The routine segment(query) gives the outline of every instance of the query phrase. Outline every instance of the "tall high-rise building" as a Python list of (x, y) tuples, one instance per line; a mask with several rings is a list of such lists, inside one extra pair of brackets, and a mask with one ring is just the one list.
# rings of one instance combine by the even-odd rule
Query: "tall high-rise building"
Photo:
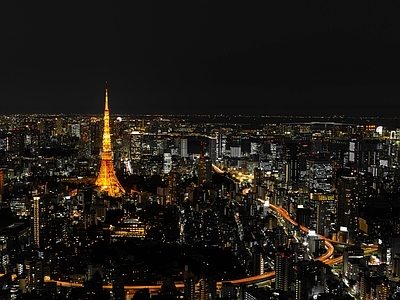
[(217, 153), (217, 138), (215, 137), (209, 137), (209, 156), (211, 160), (213, 163), (216, 162), (217, 158), (218, 158)]
[(170, 202), (174, 204), (179, 203), (179, 189), (180, 173), (178, 172), (171, 172), (169, 173), (168, 184), (168, 193)]
[(33, 222), (33, 229), (34, 241), (37, 246), (40, 247), (40, 203), (40, 198), (39, 196), (35, 196), (33, 200), (33, 207), (34, 211)]
[(315, 229), (317, 233), (321, 235), (328, 236), (331, 225), (335, 221), (333, 216), (335, 215), (335, 195), (332, 193), (310, 193), (310, 198), (314, 205), (314, 210), (316, 218), (316, 224)]
[(308, 299), (308, 289), (310, 288), (312, 281), (310, 280), (311, 270), (311, 261), (303, 260), (304, 261), (299, 261), (296, 263), (295, 280), (295, 299), (298, 300), (304, 299)]
[(343, 252), (343, 274), (349, 279), (350, 275), (349, 263), (356, 263), (360, 261), (360, 260), (364, 258), (364, 251), (361, 247), (357, 246), (352, 246), (345, 248)]
[(189, 269), (188, 265), (185, 265), (185, 268), (183, 273), (184, 285), (184, 293), (185, 299), (190, 300), (194, 300), (195, 298), (195, 277), (191, 271)]
[(358, 214), (359, 182), (356, 176), (342, 176), (338, 178), (337, 189), (337, 223), (338, 227), (346, 228), (349, 233), (349, 242), (354, 242), (354, 238), (357, 230), (358, 230)]
[(294, 142), (292, 143), (287, 143), (286, 146), (286, 159), (288, 163), (287, 174), (286, 178), (288, 182), (294, 182), (298, 181), (300, 177), (301, 163), (301, 153), (299, 144)]
[(14, 154), (18, 156), (22, 156), (24, 154), (25, 144), (26, 130), (28, 129), (21, 127), (15, 127), (12, 132), (10, 149)]
[(217, 158), (221, 158), (225, 155), (226, 149), (226, 143), (227, 143), (225, 134), (219, 132), (217, 136), (216, 146), (217, 152)]
[(263, 174), (262, 169), (258, 167), (256, 168), (254, 168), (254, 183), (256, 186), (260, 186), (262, 184)]
[(203, 274), (203, 275), (200, 276), (199, 283), (199, 297), (198, 299), (202, 300), (215, 299), (216, 293), (216, 283), (215, 279), (211, 276), (207, 276)]
[(43, 285), (44, 279), (44, 267), (43, 262), (39, 260), (35, 260), (31, 261), (29, 260), (25, 260), (25, 264), (28, 287), (29, 290), (34, 289), (38, 287)]
[(198, 164), (198, 185), (202, 185), (207, 182), (210, 182), (212, 179), (212, 162), (210, 158), (208, 157), (201, 156), (199, 159)]
[(52, 222), (51, 221), (51, 215), (49, 209), (49, 204), (50, 198), (43, 196), (34, 195), (33, 200), (33, 213), (31, 217), (31, 225), (33, 229), (33, 238), (34, 242), (37, 246), (37, 247), (42, 249), (46, 247), (52, 238), (51, 231)]
[(313, 156), (306, 159), (306, 183), (309, 189), (315, 189), (327, 191), (331, 191), (332, 181), (332, 165), (329, 157), (321, 155)]
[(183, 138), (180, 140), (181, 156), (182, 157), (188, 157), (188, 142), (187, 138)]
[(142, 148), (143, 137), (143, 133), (138, 131), (132, 131), (130, 134), (130, 147), (129, 152), (130, 150), (129, 156), (130, 160), (131, 160), (136, 164), (140, 161), (142, 154), (143, 149)]
[(101, 148), (102, 139), (101, 138), (101, 128), (100, 121), (96, 120), (97, 119), (92, 118), (90, 122), (89, 128), (90, 136), (90, 150), (91, 150), (90, 154), (95, 155), (96, 155), (100, 152)]
[(162, 156), (164, 157), (163, 164), (163, 170), (164, 174), (169, 174), (171, 172), (172, 168), (172, 157), (171, 153), (167, 153), (167, 152)]
[(81, 145), (79, 149), (79, 157), (86, 157), (86, 158), (90, 157), (91, 153), (92, 145), (90, 137), (90, 122), (86, 120), (79, 124), (80, 126), (79, 135), (80, 133), (80, 145)]
[(126, 192), (118, 180), (115, 174), (113, 162), (113, 153), (111, 147), (111, 142), (109, 120), (108, 93), (108, 89), (106, 85), (105, 94), (104, 124), (103, 131), (102, 148), (101, 157), (101, 161), (100, 170), (95, 184), (100, 187), (100, 190), (107, 193), (109, 196), (116, 197), (120, 197)]
[(55, 126), (54, 135), (63, 135), (62, 119), (60, 118), (55, 118), (55, 122), (54, 120)]
[(283, 247), (278, 247), (278, 251), (275, 254), (275, 261), (276, 283), (276, 288), (288, 292), (292, 290), (292, 285), (295, 280), (295, 257), (296, 253), (290, 249), (283, 249)]
[(255, 245), (252, 251), (253, 273), (253, 275), (260, 275), (264, 273), (264, 263), (263, 252), (260, 246), (259, 245)]

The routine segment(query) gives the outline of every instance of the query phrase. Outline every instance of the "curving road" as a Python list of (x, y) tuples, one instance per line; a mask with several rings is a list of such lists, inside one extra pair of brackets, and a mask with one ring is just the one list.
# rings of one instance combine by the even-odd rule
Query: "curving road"
[[(259, 275), (233, 280), (229, 280), (232, 284), (236, 285), (245, 284), (255, 284), (273, 279), (275, 276), (275, 271), (272, 271)], [(333, 245), (329, 241), (329, 240), (322, 236), (319, 237), (325, 240), (325, 244), (327, 248), (327, 252), (323, 255), (315, 259), (330, 265), (332, 265), (341, 261), (342, 257), (335, 258), (331, 258), (332, 254), (333, 256), (334, 249)], [(125, 290), (128, 290), (134, 292), (143, 289), (148, 289), (152, 292), (156, 292), (160, 290), (161, 285), (132, 285), (130, 286), (125, 286)], [(284, 218), (289, 222), (296, 226), (299, 224), (292, 219), (286, 210), (278, 206), (269, 203), (269, 207), (279, 213)], [(82, 287), (83, 285), (78, 283), (74, 283), (59, 281), (47, 280), (47, 282), (56, 282), (58, 285), (66, 287)], [(183, 282), (175, 284), (178, 289), (182, 289), (184, 286)], [(310, 230), (304, 226), (300, 225), (299, 227), (302, 231), (307, 232)], [(112, 285), (104, 285), (103, 288), (106, 289), (112, 289)], [(223, 286), (221, 281), (216, 283), (218, 287)], [(258, 200), (263, 201), (262, 198)]]
[[(233, 280), (229, 280), (226, 282), (230, 282), (235, 285), (246, 284), (255, 284), (270, 280), (275, 277), (275, 271), (272, 271), (259, 275)], [(341, 257), (331, 258), (334, 252), (334, 248), (330, 240), (320, 235), (319, 237), (324, 240), (327, 248), (327, 252), (323, 255), (315, 259), (325, 263), (331, 265), (335, 264), (339, 262), (344, 258)], [(129, 291), (134, 293), (135, 292), (142, 289), (148, 289), (152, 293), (159, 291), (161, 289), (161, 285), (132, 285), (128, 286), (124, 286), (125, 290)], [(298, 223), (294, 220), (290, 218), (290, 216), (286, 210), (278, 206), (269, 203), (269, 207), (279, 213), (285, 219), (293, 225), (298, 226)], [(65, 287), (83, 287), (83, 284), (79, 283), (74, 283), (62, 281), (48, 280), (44, 280), (47, 282), (53, 282), (57, 283), (57, 285)], [(310, 230), (304, 226), (300, 225), (299, 228), (306, 233)], [(182, 283), (175, 284), (178, 289), (182, 289), (185, 285)], [(103, 288), (106, 289), (112, 289), (112, 285), (104, 285)], [(216, 283), (219, 288), (222, 286), (222, 281)], [(370, 251), (376, 250), (376, 247), (370, 247), (369, 250)], [(264, 202), (264, 200), (258, 199), (259, 201)]]
[[(333, 254), (334, 252), (334, 247), (331, 242), (331, 240), (321, 235), (318, 235), (320, 239), (325, 241), (325, 245), (327, 248), (327, 252), (323, 255), (315, 259), (324, 262), (328, 261)], [(298, 226), (298, 223), (294, 220), (290, 218), (290, 216), (286, 210), (281, 207), (273, 205), (274, 204), (269, 204), (269, 207), (281, 214), (281, 216), (291, 223), (296, 226)], [(299, 228), (303, 231), (307, 233), (310, 232), (308, 228), (302, 225), (299, 225)]]
[[(244, 284), (254, 284), (273, 279), (275, 276), (275, 271), (271, 271), (260, 275), (229, 281), (235, 285)], [(336, 259), (331, 258), (334, 252), (334, 247), (325, 237), (320, 235), (319, 237), (325, 240), (325, 244), (327, 248), (327, 252), (323, 255), (315, 259), (328, 264), (334, 264), (337, 262)], [(290, 216), (286, 210), (278, 206), (269, 203), (269, 207), (279, 213), (281, 216), (294, 225), (297, 226), (298, 224), (295, 220), (291, 219)], [(309, 232), (309, 229), (304, 226), (300, 225), (299, 228), (305, 232)], [(259, 201), (264, 202), (262, 199), (258, 199)]]
[[(332, 244), (333, 241), (319, 234), (320, 239), (323, 239), (327, 248), (327, 252), (321, 256), (315, 259), (324, 262), (325, 264), (332, 265), (339, 263), (343, 260), (343, 256), (332, 258), (334, 251), (334, 247)], [(246, 284), (256, 284), (273, 279), (275, 276), (275, 271), (271, 271), (263, 274), (239, 279), (227, 281), (235, 285)], [(159, 291), (162, 285), (132, 285), (130, 286), (124, 286), (125, 290), (130, 291), (133, 293), (139, 290), (144, 289), (149, 289), (150, 293), (153, 293)], [(279, 213), (284, 218), (293, 225), (298, 226), (298, 223), (292, 219), (287, 211), (281, 207), (269, 203), (269, 207)], [(84, 285), (77, 283), (72, 283), (60, 281), (55, 281), (49, 280), (46, 282), (56, 282), (58, 285), (66, 287), (81, 287)], [(365, 253), (370, 253), (376, 251), (377, 247), (375, 246), (365, 248)], [(310, 231), (306, 226), (299, 225), (299, 228), (306, 233)], [(184, 284), (182, 283), (175, 284), (178, 289), (184, 289)], [(103, 288), (106, 289), (112, 289), (112, 285), (104, 285)], [(219, 289), (222, 285), (222, 281), (216, 283)], [(259, 199), (262, 203), (265, 200)]]
[(212, 167), (215, 172), (219, 174), (223, 174), (226, 173), (214, 164), (212, 164)]

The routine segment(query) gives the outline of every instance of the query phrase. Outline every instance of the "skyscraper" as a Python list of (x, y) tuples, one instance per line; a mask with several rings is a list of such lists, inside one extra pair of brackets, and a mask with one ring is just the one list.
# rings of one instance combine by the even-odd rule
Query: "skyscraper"
[(186, 158), (184, 157), (188, 157), (188, 142), (187, 138), (183, 138), (182, 137), (180, 146), (181, 148), (181, 157)]
[(292, 284), (294, 283), (295, 275), (294, 267), (295, 261), (295, 257), (296, 253), (288, 248), (284, 249), (281, 245), (275, 254), (275, 261), (276, 283), (276, 289), (282, 290), (287, 292), (292, 290)]
[(124, 188), (122, 187), (115, 174), (113, 162), (113, 155), (111, 147), (111, 142), (109, 120), (108, 93), (108, 89), (106, 85), (105, 94), (104, 124), (103, 133), (102, 146), (101, 159), (101, 163), (99, 173), (95, 184), (100, 187), (100, 190), (107, 193), (110, 196), (114, 197), (118, 197), (122, 196), (125, 192)]
[(171, 172), (169, 173), (168, 182), (168, 192), (170, 203), (177, 204), (175, 203), (179, 203), (180, 198), (179, 197), (179, 189), (180, 173), (178, 172)]
[(33, 198), (33, 213), (31, 216), (31, 225), (33, 229), (33, 240), (37, 247), (41, 249), (44, 249), (52, 239), (51, 230), (52, 224), (51, 219), (51, 215), (49, 206), (51, 201), (49, 197), (36, 195)]
[(338, 178), (337, 189), (338, 200), (337, 203), (337, 224), (339, 228), (344, 227), (348, 230), (349, 234), (349, 242), (354, 242), (355, 235), (358, 228), (358, 214), (359, 182), (356, 176), (342, 176)]
[(213, 164), (214, 163), (216, 162), (218, 157), (217, 154), (218, 153), (217, 148), (217, 138), (215, 137), (209, 137), (209, 156)]
[(194, 300), (195, 298), (195, 277), (191, 271), (189, 269), (188, 265), (185, 265), (185, 268), (183, 273), (184, 285), (184, 293), (185, 299), (190, 300)]
[(34, 240), (35, 244), (39, 247), (41, 246), (40, 239), (40, 198), (39, 196), (35, 196), (33, 200), (34, 215), (33, 216), (33, 232)]
[(260, 245), (255, 245), (252, 250), (252, 254), (253, 270), (253, 275), (259, 275), (264, 273), (264, 262), (263, 253), (262, 249)]
[(199, 159), (198, 164), (198, 184), (199, 186), (211, 181), (212, 179), (212, 162), (210, 158), (208, 157), (201, 156)]

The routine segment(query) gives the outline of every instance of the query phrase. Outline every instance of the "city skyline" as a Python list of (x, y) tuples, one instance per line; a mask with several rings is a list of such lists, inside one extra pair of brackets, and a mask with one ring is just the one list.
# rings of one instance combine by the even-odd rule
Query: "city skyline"
[(346, 5), (323, 3), (303, 5), (295, 2), (267, 7), (196, 3), (135, 3), (133, 7), (103, 2), (94, 7), (82, 5), (77, 9), (72, 5), (55, 7), (38, 4), (24, 4), (8, 3), (4, 8), (4, 40), (1, 85), (4, 100), (1, 113), (80, 113), (84, 114), (101, 113), (102, 93), (105, 81), (109, 81), (111, 113), (164, 114), (179, 113), (283, 115), (358, 115), (397, 116), (397, 92), (400, 80), (398, 55), (400, 48), (399, 21), (396, 15), (397, 4), (389, 3), (376, 5), (351, 3)]
[[(342, 298), (352, 295), (385, 299), (398, 299), (398, 273), (399, 221), (397, 213), (399, 206), (399, 149), (400, 131), (399, 127), (385, 128), (372, 123), (365, 125), (334, 122), (255, 123), (223, 122), (210, 117), (207, 121), (191, 123), (190, 119), (127, 116), (111, 123), (108, 118), (108, 97), (106, 88), (103, 118), (96, 117), (41, 115), (2, 115), (0, 145), (0, 186), (2, 226), (0, 233), (3, 262), (0, 266), (1, 279), (9, 281), (8, 287), (1, 292), (14, 299), (30, 299), (39, 293), (43, 299), (86, 299), (89, 292), (91, 299), (134, 300), (147, 290), (147, 299), (170, 299), (171, 293), (178, 299), (211, 299), (225, 299), (231, 293), (233, 299), (247, 300), (252, 295), (262, 293), (277, 300), (284, 291), (287, 299), (313, 299), (320, 295)], [(113, 196), (109, 189), (100, 192), (98, 180), (114, 173), (124, 192)], [(259, 285), (256, 290), (251, 289), (253, 284)]]

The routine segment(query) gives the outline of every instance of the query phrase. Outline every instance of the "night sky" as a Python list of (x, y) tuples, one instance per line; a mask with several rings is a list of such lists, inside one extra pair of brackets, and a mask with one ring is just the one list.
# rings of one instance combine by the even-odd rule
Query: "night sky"
[(0, 33), (1, 114), (18, 113), (102, 113), (105, 81), (108, 81), (111, 113), (148, 114), (200, 113), (213, 114), (301, 115), (334, 115), (397, 116), (400, 109), (399, 93), (400, 89), (400, 6), (397, 1), (283, 1), (281, 5), (256, 5), (250, 2), (190, 1), (7, 1), (1, 4)]

